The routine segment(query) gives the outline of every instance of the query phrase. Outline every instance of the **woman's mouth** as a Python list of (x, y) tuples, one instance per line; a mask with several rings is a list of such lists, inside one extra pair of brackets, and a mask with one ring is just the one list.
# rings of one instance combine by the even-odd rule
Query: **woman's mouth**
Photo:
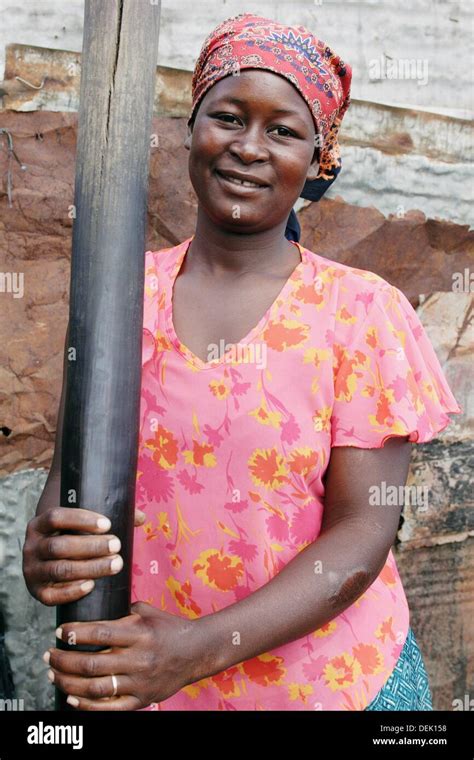
[(239, 179), (221, 174), (217, 169), (215, 172), (219, 179), (225, 186), (229, 190), (231, 185), (233, 190), (239, 193), (246, 192), (252, 192), (260, 190), (268, 189), (268, 186), (264, 185), (259, 185), (253, 182), (240, 180)]

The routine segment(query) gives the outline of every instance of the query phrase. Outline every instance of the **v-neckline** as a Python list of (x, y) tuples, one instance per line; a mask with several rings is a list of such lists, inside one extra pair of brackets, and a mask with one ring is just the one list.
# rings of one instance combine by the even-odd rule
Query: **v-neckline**
[(298, 241), (289, 241), (298, 248), (300, 255), (300, 260), (287, 279), (272, 303), (258, 322), (245, 336), (235, 343), (231, 344), (229, 349), (217, 359), (205, 362), (180, 340), (175, 329), (173, 319), (173, 293), (174, 285), (194, 236), (193, 235), (178, 246), (176, 259), (170, 273), (166, 289), (165, 298), (166, 327), (169, 339), (178, 352), (182, 354), (187, 361), (197, 369), (205, 370), (215, 368), (226, 362), (228, 358), (233, 352), (233, 347), (248, 345), (262, 331), (276, 307), (278, 301), (285, 299), (294, 282), (295, 276), (303, 266), (306, 260), (305, 250)]

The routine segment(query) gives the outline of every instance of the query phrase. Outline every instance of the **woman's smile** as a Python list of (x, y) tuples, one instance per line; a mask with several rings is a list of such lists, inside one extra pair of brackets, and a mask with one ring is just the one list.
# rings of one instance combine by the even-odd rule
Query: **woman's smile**
[(215, 170), (215, 174), (221, 186), (228, 192), (234, 193), (240, 196), (243, 195), (252, 195), (269, 189), (268, 185), (257, 184), (249, 180), (241, 180), (221, 173), (217, 170)]

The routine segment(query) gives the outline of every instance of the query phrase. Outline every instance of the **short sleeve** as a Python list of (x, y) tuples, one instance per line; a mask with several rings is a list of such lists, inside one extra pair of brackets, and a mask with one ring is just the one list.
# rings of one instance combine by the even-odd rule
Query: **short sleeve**
[(331, 419), (331, 445), (367, 448), (381, 448), (388, 437), (395, 436), (407, 436), (411, 442), (422, 443), (430, 440), (450, 423), (449, 413), (459, 414), (463, 411), (452, 394), (433, 347), (417, 314), (404, 294), (397, 288), (384, 281), (376, 293), (365, 317), (354, 324), (335, 333), (334, 354), (334, 402)]

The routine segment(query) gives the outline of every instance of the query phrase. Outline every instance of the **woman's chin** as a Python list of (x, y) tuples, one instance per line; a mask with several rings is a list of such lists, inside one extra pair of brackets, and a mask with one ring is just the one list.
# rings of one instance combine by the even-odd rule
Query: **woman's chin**
[(229, 207), (226, 203), (224, 206), (213, 201), (211, 208), (207, 205), (201, 204), (202, 209), (213, 224), (227, 231), (246, 231), (250, 232), (257, 231), (261, 228), (268, 228), (269, 224), (269, 213), (264, 211), (246, 210), (242, 204), (236, 204)]
[(217, 216), (214, 211), (210, 216), (211, 221), (219, 228), (227, 232), (254, 233), (263, 231), (268, 229), (268, 216), (257, 215), (249, 216), (251, 215), (242, 216), (239, 218), (233, 218), (232, 213), (225, 216), (221, 215)]

